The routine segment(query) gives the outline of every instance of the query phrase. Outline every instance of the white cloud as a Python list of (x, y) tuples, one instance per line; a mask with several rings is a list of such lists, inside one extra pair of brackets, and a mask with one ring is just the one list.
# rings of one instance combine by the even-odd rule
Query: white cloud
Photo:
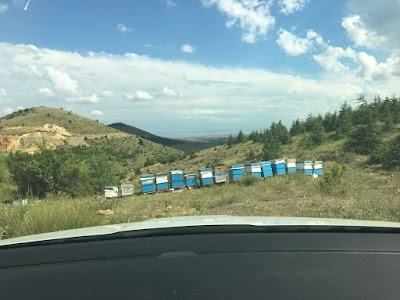
[(98, 99), (97, 95), (93, 94), (94, 95), (86, 96), (80, 96), (68, 97), (65, 99), (69, 102), (80, 103), (95, 103), (99, 102), (99, 97)]
[(306, 38), (301, 38), (285, 30), (281, 29), (278, 33), (279, 34), (279, 38), (277, 40), (278, 45), (289, 55), (292, 56), (298, 56), (298, 55), (306, 53), (312, 45), (312, 43), (310, 39)]
[(325, 50), (325, 51), (317, 55), (313, 56), (314, 60), (318, 62), (324, 69), (330, 72), (338, 73), (348, 71), (349, 67), (343, 64), (340, 60), (343, 58), (348, 58), (354, 61), (357, 55), (355, 51), (349, 47), (346, 50), (340, 47), (336, 47), (329, 45)]
[(350, 38), (354, 41), (356, 45), (361, 45), (376, 50), (383, 50), (392, 53), (400, 50), (400, 31), (395, 29), (400, 28), (400, 2), (397, 0), (393, 1), (375, 0), (347, 0), (346, 2), (349, 15), (344, 18), (342, 24), (345, 28)]
[(388, 58), (385, 62), (381, 63), (377, 63), (376, 59), (375, 57), (364, 52), (359, 52), (357, 55), (357, 61), (359, 65), (359, 75), (368, 79), (376, 80), (380, 80), (387, 79), (395, 75), (395, 72), (400, 69), (400, 58), (397, 56), (392, 56)]
[(5, 13), (9, 8), (10, 7), (6, 4), (0, 3), (0, 14)]
[(132, 31), (132, 28), (129, 27), (122, 23), (120, 23), (116, 25), (116, 29), (121, 32), (124, 33)]
[(53, 83), (56, 89), (62, 90), (68, 92), (72, 94), (76, 94), (78, 89), (78, 83), (70, 77), (67, 73), (60, 71), (55, 68), (51, 66), (47, 67), (47, 69), (48, 74), (49, 78)]
[(4, 88), (0, 88), (0, 96), (7, 96), (7, 93), (5, 89)]
[[(217, 67), (184, 61), (167, 60), (131, 53), (122, 55), (106, 53), (83, 54), (37, 47), (30, 45), (18, 45), (0, 42), (0, 57), (1, 87), (5, 87), (7, 94), (7, 102), (0, 108), (21, 106), (28, 107), (44, 105), (43, 97), (30, 92), (46, 86), (58, 95), (52, 101), (52, 106), (68, 108), (81, 115), (84, 106), (96, 103), (88, 112), (95, 109), (105, 112), (104, 122), (124, 122), (130, 124), (135, 119), (135, 126), (157, 133), (182, 133), (226, 132), (257, 129), (266, 126), (266, 120), (282, 120), (287, 124), (297, 117), (305, 117), (310, 109), (314, 113), (324, 112), (329, 109), (337, 109), (342, 100), (350, 98), (366, 89), (372, 94), (379, 91), (382, 96), (390, 95), (398, 90), (399, 77), (396, 56), (392, 56), (384, 62), (378, 62), (370, 78), (360, 75), (356, 51), (333, 47), (331, 56), (323, 52), (327, 58), (321, 58), (320, 62), (334, 58), (331, 68), (327, 63), (326, 69), (333, 70), (337, 69), (337, 61), (345, 68), (352, 68), (354, 72), (324, 73), (314, 79), (256, 68), (234, 67)], [(74, 95), (64, 89), (55, 89), (49, 85), (48, 66), (65, 73), (79, 84)], [(181, 97), (167, 97), (163, 95), (163, 86), (185, 95)], [(26, 71), (27, 64), (34, 66), (42, 76)], [(376, 80), (385, 67), (391, 70), (386, 77)], [(153, 101), (126, 101), (127, 93), (130, 99), (146, 98)], [(113, 94), (104, 100), (103, 92), (110, 90)], [(230, 114), (208, 114), (208, 112), (226, 111)], [(311, 39), (315, 42), (315, 34), (309, 33)], [(193, 115), (192, 111), (204, 113)], [(158, 122), (148, 122), (155, 118)], [(186, 123), (190, 117), (192, 122)]]
[(91, 114), (97, 116), (102, 116), (105, 114), (101, 111), (99, 110), (98, 110), (91, 111)]
[(175, 91), (167, 87), (164, 87), (163, 90), (163, 94), (167, 96), (175, 96), (178, 94)]
[(133, 94), (129, 94), (129, 93), (125, 96), (130, 100), (134, 99), (143, 100), (152, 100), (154, 97), (145, 91), (138, 90)]
[(341, 24), (343, 28), (345, 28), (346, 32), (350, 39), (354, 42), (356, 46), (364, 46), (371, 49), (377, 49), (386, 42), (386, 37), (378, 35), (376, 32), (368, 30), (365, 26), (361, 19), (360, 15), (351, 15), (353, 16), (348, 16), (344, 18)]
[(14, 109), (10, 107), (6, 107), (2, 109), (2, 111), (3, 115), (7, 115), (13, 113), (14, 111)]
[(23, 110), (26, 109), (22, 106), (17, 106), (17, 110)]
[(288, 15), (298, 11), (300, 11), (308, 4), (310, 0), (281, 0), (279, 1), (280, 7), (281, 7), (280, 12), (286, 15)]
[(189, 44), (184, 44), (183, 46), (182, 44), (181, 50), (182, 52), (187, 53), (193, 53), (195, 50), (195, 48)]
[(165, 0), (165, 4), (166, 2), (167, 6), (172, 7), (176, 6), (177, 4), (175, 1), (171, 0)]
[(235, 25), (241, 28), (242, 32), (242, 41), (249, 43), (254, 43), (261, 38), (265, 38), (268, 32), (275, 24), (275, 18), (270, 13), (270, 8), (272, 1), (268, 0), (202, 0), (203, 6), (208, 7), (216, 6), (218, 10), (228, 17), (228, 22), (227, 20), (226, 25), (229, 29)]
[(36, 95), (40, 95), (46, 97), (54, 97), (55, 95), (53, 91), (52, 92), (49, 88), (43, 87), (45, 88), (38, 88), (35, 92)]
[(102, 96), (107, 97), (113, 97), (114, 95), (115, 94), (111, 91), (109, 90), (105, 90), (107, 91), (102, 92)]
[(371, 75), (375, 69), (377, 65), (377, 63), (375, 57), (364, 52), (361, 52), (357, 54), (357, 60), (360, 66), (360, 75), (364, 77), (371, 77)]

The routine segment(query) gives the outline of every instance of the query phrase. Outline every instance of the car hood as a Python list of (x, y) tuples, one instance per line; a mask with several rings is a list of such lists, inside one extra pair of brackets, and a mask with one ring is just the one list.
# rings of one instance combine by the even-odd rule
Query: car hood
[(341, 219), (287, 217), (257, 217), (235, 216), (191, 216), (153, 219), (134, 223), (128, 223), (84, 228), (60, 231), (34, 235), (14, 238), (4, 240), (0, 240), (0, 246), (18, 245), (19, 244), (71, 239), (84, 237), (109, 236), (120, 233), (137, 232), (153, 229), (182, 228), (212, 226), (250, 226), (270, 228), (279, 227), (279, 228), (302, 227), (310, 229), (314, 227), (323, 228), (325, 227), (330, 228), (377, 228), (400, 229), (400, 223), (394, 222), (389, 222)]

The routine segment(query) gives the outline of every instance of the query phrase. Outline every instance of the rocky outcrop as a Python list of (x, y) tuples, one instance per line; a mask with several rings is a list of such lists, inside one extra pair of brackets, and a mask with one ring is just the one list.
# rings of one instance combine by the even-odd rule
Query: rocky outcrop
[(1, 137), (0, 135), (0, 152), (10, 152), (14, 151), (19, 150), (21, 145), (20, 140), (21, 142), (21, 136), (5, 136)]

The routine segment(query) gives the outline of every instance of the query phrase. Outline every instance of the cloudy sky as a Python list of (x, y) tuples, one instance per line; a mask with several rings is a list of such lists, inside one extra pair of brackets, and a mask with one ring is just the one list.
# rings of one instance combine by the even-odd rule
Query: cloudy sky
[(241, 129), (245, 131), (264, 128), (272, 122), (281, 120), (288, 125), (297, 117), (305, 117), (309, 112), (320, 113), (336, 109), (346, 100), (353, 104), (358, 93), (364, 93), (370, 98), (377, 94), (383, 96), (399, 94), (400, 58), (400, 0), (145, 0), (88, 0), (82, 1), (60, 0), (0, 0), (0, 114), (4, 115), (22, 107), (40, 106), (61, 107), (107, 124), (120, 121), (162, 135), (213, 133), (234, 133)]

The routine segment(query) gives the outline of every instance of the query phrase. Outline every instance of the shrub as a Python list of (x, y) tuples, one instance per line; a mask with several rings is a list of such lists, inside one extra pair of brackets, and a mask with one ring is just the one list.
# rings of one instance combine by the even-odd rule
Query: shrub
[(326, 172), (323, 176), (322, 181), (320, 181), (320, 185), (322, 189), (328, 192), (342, 192), (344, 189), (345, 184), (344, 186), (345, 180), (344, 182), (346, 171), (346, 167), (344, 166), (345, 165), (335, 164), (332, 168), (330, 172)]
[(241, 184), (245, 185), (246, 186), (250, 186), (255, 185), (253, 184), (257, 181), (257, 177), (256, 179), (255, 177), (250, 175), (246, 175), (241, 182)]

